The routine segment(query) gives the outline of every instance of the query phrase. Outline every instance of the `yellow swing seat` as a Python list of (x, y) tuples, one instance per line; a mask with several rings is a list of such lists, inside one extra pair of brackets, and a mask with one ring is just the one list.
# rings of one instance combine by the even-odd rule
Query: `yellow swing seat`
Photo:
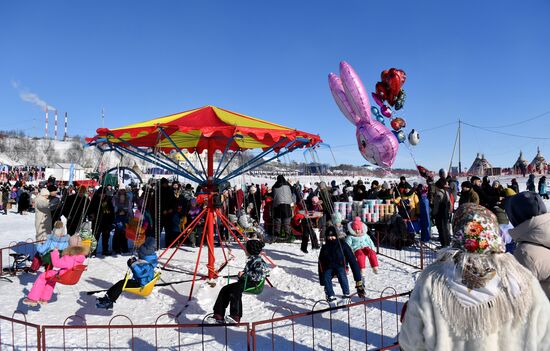
[(161, 275), (161, 273), (160, 272), (156, 272), (153, 279), (150, 282), (145, 285), (141, 287), (134, 288), (126, 287), (127, 282), (130, 278), (130, 274), (128, 272), (126, 275), (125, 280), (122, 291), (145, 297), (149, 296), (151, 294), (156, 283), (159, 279)]

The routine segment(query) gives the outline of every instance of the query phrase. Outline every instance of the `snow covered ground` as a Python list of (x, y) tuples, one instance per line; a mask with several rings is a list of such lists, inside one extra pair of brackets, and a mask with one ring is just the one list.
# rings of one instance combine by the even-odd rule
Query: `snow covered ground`
[[(148, 299), (124, 293), (111, 311), (100, 310), (95, 307), (95, 299), (103, 294), (87, 295), (88, 291), (105, 289), (124, 276), (128, 256), (88, 258), (88, 269), (79, 283), (73, 286), (57, 285), (52, 299), (47, 306), (29, 307), (21, 303), (37, 276), (32, 274), (22, 274), (12, 278), (14, 282), (0, 281), (0, 294), (3, 300), (0, 306), (0, 315), (11, 317), (16, 310), (25, 314), (28, 322), (44, 325), (109, 325), (118, 325), (174, 324), (174, 319), (170, 316), (184, 310), (179, 319), (182, 324), (199, 324), (211, 310), (220, 288), (228, 281), (223, 277), (214, 289), (199, 280), (194, 292), (194, 298), (188, 303), (187, 297), (191, 287), (190, 281), (198, 249), (185, 247), (176, 253), (169, 267), (180, 272), (162, 272), (161, 283), (185, 280), (189, 282), (156, 288)], [(270, 349), (273, 341), (276, 350), (290, 348), (295, 340), (295, 349), (303, 350), (312, 348), (324, 350), (337, 349), (364, 349), (366, 340), (370, 349), (394, 343), (397, 332), (398, 315), (407, 297), (400, 297), (395, 300), (343, 309), (312, 316), (304, 316), (292, 320), (258, 326), (256, 335), (258, 350)], [(190, 350), (201, 350), (203, 336), (207, 350), (223, 350), (227, 340), (227, 350), (245, 350), (247, 345), (246, 327), (209, 327), (177, 328), (166, 326), (155, 334), (155, 330), (144, 326), (137, 326), (132, 329), (117, 329), (110, 332), (106, 329), (66, 330), (64, 343), (63, 330), (46, 328), (47, 349), (67, 348), (76, 350), (89, 348), (97, 350), (112, 348), (118, 350), (135, 348), (139, 350), (166, 349), (178, 349), (178, 344)], [(275, 288), (266, 287), (261, 295), (243, 295), (244, 322), (254, 322), (282, 316), (326, 308), (325, 302), (315, 303), (325, 298), (317, 276), (317, 250), (303, 255), (297, 243), (278, 243), (266, 246), (265, 253), (278, 264), (270, 278)], [(377, 298), (411, 290), (417, 270), (380, 256), (380, 271), (377, 275), (369, 271), (366, 288), (368, 298)], [(8, 216), (0, 215), (0, 247), (34, 238), (34, 215), (19, 216), (12, 210)], [(222, 273), (226, 275), (235, 275), (244, 265), (245, 255), (236, 244), (229, 244), (235, 257)], [(30, 328), (26, 337), (24, 327), (16, 325), (13, 329), (15, 349), (24, 349), (25, 337), (30, 344), (36, 343), (36, 336)], [(12, 349), (12, 327), (8, 321), (0, 321), (2, 349)], [(200, 268), (204, 275), (207, 252), (203, 250)], [(219, 263), (223, 256), (221, 249), (216, 248), (216, 256)], [(334, 281), (336, 294), (342, 292)], [(510, 178), (503, 178), (503, 184), (509, 183)], [(7, 256), (3, 255), (3, 262), (6, 267)], [(525, 182), (518, 179), (523, 188)], [(17, 313), (16, 319), (24, 318)], [(351, 272), (348, 276), (352, 286)], [(81, 316), (67, 319), (74, 315)]]
[[(13, 277), (13, 283), (0, 282), (0, 293), (4, 300), (0, 307), (0, 314), (9, 317), (17, 310), (25, 314), (28, 322), (44, 325), (62, 325), (67, 317), (75, 314), (83, 317), (88, 325), (106, 325), (114, 315), (128, 316), (134, 324), (155, 324), (158, 316), (165, 313), (176, 314), (188, 304), (187, 297), (191, 287), (189, 282), (157, 288), (149, 299), (125, 294), (116, 303), (113, 310), (100, 310), (95, 307), (95, 298), (103, 294), (87, 295), (87, 291), (105, 289), (124, 276), (128, 256), (108, 257), (99, 256), (87, 260), (88, 269), (79, 283), (73, 286), (56, 285), (54, 296), (49, 304), (41, 307), (29, 307), (21, 303), (37, 276), (33, 274), (23, 274)], [(244, 295), (243, 300), (244, 313), (243, 322), (253, 322), (290, 314), (310, 311), (317, 301), (324, 299), (323, 288), (318, 284), (317, 271), (317, 250), (303, 255), (297, 243), (278, 243), (266, 246), (265, 252), (277, 265), (270, 278), (275, 288), (266, 287), (261, 295)], [(402, 267), (394, 261), (380, 257), (380, 271), (379, 275), (369, 272), (367, 292), (369, 298), (378, 298), (384, 288), (391, 286), (398, 292), (408, 292), (413, 286), (413, 269)], [(318, 348), (330, 348), (329, 321), (329, 312), (319, 315), (295, 319), (296, 346), (311, 347), (313, 340), (311, 324), (315, 324), (315, 342)], [(215, 288), (211, 288), (202, 281), (198, 281), (193, 298), (179, 319), (179, 323), (200, 323), (206, 314), (210, 313), (220, 287), (228, 282), (224, 277)], [(8, 216), (0, 216), (1, 231), (0, 246), (23, 241), (34, 236), (34, 215), (21, 216), (11, 212)], [(161, 282), (190, 280), (198, 249), (186, 247), (177, 252), (169, 267), (183, 272), (163, 272)], [(158, 345), (165, 349), (178, 343), (178, 336), (182, 345), (188, 345), (195, 349), (201, 349), (201, 328), (173, 330), (173, 328), (159, 331)], [(354, 345), (365, 345), (365, 309), (361, 305), (351, 309), (351, 340)], [(347, 310), (333, 311), (334, 345), (348, 345)], [(366, 310), (369, 343), (380, 346), (380, 303)], [(395, 311), (400, 311), (404, 298), (400, 298), (397, 304), (383, 303), (382, 315), (386, 322), (384, 332), (388, 337), (395, 336)], [(225, 331), (221, 328), (204, 328), (207, 349), (223, 349)], [(228, 348), (236, 350), (246, 349), (246, 328), (228, 328)], [(292, 339), (292, 329), (289, 321), (275, 324), (274, 336), (277, 350)], [(139, 349), (152, 349), (155, 344), (153, 329), (135, 328), (134, 333), (134, 342), (140, 342)], [(224, 271), (222, 275), (235, 275), (244, 265), (245, 255), (236, 244), (229, 244), (235, 257)], [(96, 349), (108, 348), (108, 330), (89, 330), (88, 343)], [(130, 330), (113, 330), (111, 337), (112, 346), (120, 349), (129, 348)], [(83, 347), (85, 332), (81, 330), (70, 330), (66, 336), (66, 347), (73, 348)], [(63, 347), (61, 330), (47, 330), (47, 347)], [(261, 327), (257, 334), (258, 345), (271, 345), (271, 324)], [(6, 327), (6, 322), (2, 322), (2, 339), (3, 347), (11, 343), (11, 329)], [(158, 324), (175, 323), (169, 315), (158, 319)], [(24, 340), (23, 327), (16, 328), (20, 346)], [(206, 250), (202, 251), (201, 272), (205, 274)], [(120, 317), (114, 320), (112, 324), (129, 324), (127, 319)], [(216, 256), (220, 261), (224, 254), (216, 247)], [(326, 303), (320, 302), (315, 309), (327, 308)], [(75, 319), (67, 324), (82, 324), (81, 320)], [(385, 295), (393, 295), (392, 291), (386, 291)], [(341, 293), (339, 287), (335, 287), (336, 293)], [(350, 272), (349, 279), (353, 280)]]

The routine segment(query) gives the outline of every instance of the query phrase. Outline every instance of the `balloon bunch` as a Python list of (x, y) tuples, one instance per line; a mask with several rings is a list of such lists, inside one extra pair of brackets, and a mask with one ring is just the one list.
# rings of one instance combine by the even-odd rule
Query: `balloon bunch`
[[(378, 106), (370, 106), (368, 95), (359, 77), (352, 67), (343, 60), (340, 64), (340, 76), (333, 73), (329, 73), (329, 86), (336, 103), (344, 115), (356, 128), (356, 135), (359, 151), (366, 160), (376, 165), (387, 168), (391, 167), (397, 154), (399, 143), (403, 143), (407, 139), (403, 129), (406, 125), (406, 121), (402, 118), (398, 117), (392, 118), (393, 111), (392, 106), (397, 110), (402, 108), (405, 100), (405, 94), (402, 88), (406, 78), (405, 72), (393, 68), (382, 73), (382, 82), (377, 82), (377, 93), (371, 94)], [(409, 144), (416, 145), (419, 141), (419, 134), (413, 129), (409, 135)], [(386, 129), (384, 117), (391, 118), (390, 123), (393, 130)], [(388, 102), (389, 106), (383, 102)]]
[(340, 76), (333, 73), (329, 73), (329, 86), (336, 103), (344, 115), (356, 128), (356, 137), (359, 151), (366, 160), (381, 167), (388, 168), (392, 166), (398, 151), (398, 142), (389, 129), (384, 126), (381, 122), (372, 118), (372, 110), (366, 90), (355, 70), (347, 62), (343, 61), (340, 64)]
[[(378, 107), (374, 106), (371, 107), (371, 112), (379, 122), (385, 124), (384, 117), (392, 119), (390, 124), (393, 130), (392, 132), (400, 143), (406, 142), (407, 136), (403, 130), (406, 126), (406, 120), (400, 117), (394, 117), (395, 112), (403, 108), (405, 102), (406, 94), (403, 88), (402, 88), (406, 80), (406, 74), (402, 69), (391, 68), (381, 72), (381, 81), (377, 82), (375, 87), (376, 91), (371, 94)], [(418, 132), (412, 129), (408, 136), (409, 144), (416, 145), (420, 142), (420, 137)]]

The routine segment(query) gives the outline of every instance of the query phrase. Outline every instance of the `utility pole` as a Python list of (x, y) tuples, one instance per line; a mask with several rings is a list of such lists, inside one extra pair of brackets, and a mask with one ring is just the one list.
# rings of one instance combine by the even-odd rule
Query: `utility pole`
[(458, 124), (458, 147), (459, 159), (458, 163), (459, 169), (459, 177), (462, 173), (461, 156), (461, 121), (459, 117)]

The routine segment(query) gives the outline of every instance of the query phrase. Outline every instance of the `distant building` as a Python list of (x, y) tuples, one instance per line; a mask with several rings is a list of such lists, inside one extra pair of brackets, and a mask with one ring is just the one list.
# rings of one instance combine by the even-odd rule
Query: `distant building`
[(529, 165), (528, 161), (524, 158), (522, 151), (521, 150), (519, 156), (517, 160), (514, 164), (512, 168), (513, 172), (513, 174), (521, 174), (525, 176), (526, 173)]
[(541, 152), (539, 147), (537, 147), (537, 153), (535, 157), (528, 167), (528, 172), (532, 173), (541, 174), (545, 174), (548, 172), (549, 168), (548, 163), (545, 159)]
[(482, 176), (489, 175), (493, 175), (493, 167), (485, 157), (483, 154), (478, 153), (476, 157), (468, 171), (468, 175)]

